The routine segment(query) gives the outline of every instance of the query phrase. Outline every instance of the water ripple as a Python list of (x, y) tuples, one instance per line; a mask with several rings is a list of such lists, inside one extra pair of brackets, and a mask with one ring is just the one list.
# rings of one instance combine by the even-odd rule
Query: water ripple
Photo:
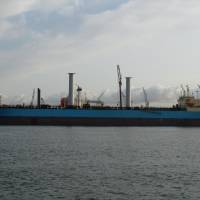
[(142, 200), (195, 199), (200, 199), (200, 172), (199, 168), (200, 158), (200, 136), (198, 128), (136, 128), (85, 128), (81, 127), (77, 128), (57, 127), (0, 127), (0, 199), (5, 200), (36, 200), (45, 199), (52, 200), (56, 199), (83, 200), (108, 200), (117, 199), (121, 200), (126, 199)]

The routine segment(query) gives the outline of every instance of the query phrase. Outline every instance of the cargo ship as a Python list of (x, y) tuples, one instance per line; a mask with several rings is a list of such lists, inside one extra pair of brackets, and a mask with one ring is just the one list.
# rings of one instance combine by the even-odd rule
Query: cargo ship
[(94, 106), (90, 104), (95, 102), (93, 101), (88, 101), (81, 105), (81, 94), (82, 88), (78, 86), (76, 98), (74, 98), (74, 73), (69, 73), (69, 88), (68, 97), (62, 99), (60, 106), (41, 105), (41, 92), (39, 88), (37, 94), (37, 106), (30, 105), (28, 106), (22, 105), (15, 106), (1, 105), (0, 108), (0, 125), (28, 125), (69, 126), (200, 126), (200, 100), (189, 94), (189, 91), (183, 89), (183, 92), (178, 99), (177, 104), (168, 108), (150, 107), (146, 97), (146, 107), (131, 107), (131, 77), (126, 77), (126, 103), (123, 107), (121, 86), (122, 86), (121, 73), (118, 66), (119, 99), (119, 103), (116, 107), (110, 106), (104, 106), (102, 101), (96, 101), (95, 103), (101, 106)]

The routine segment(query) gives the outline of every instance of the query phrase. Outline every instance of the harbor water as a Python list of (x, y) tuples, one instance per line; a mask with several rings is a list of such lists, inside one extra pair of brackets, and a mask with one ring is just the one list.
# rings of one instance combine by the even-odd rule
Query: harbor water
[(59, 127), (5, 126), (0, 127), (0, 199), (5, 200), (53, 200), (58, 199), (81, 200), (121, 200), (125, 199), (144, 200), (200, 199), (200, 128), (153, 127), (123, 127), (119, 128), (115, 127), (104, 128), (74, 127)]

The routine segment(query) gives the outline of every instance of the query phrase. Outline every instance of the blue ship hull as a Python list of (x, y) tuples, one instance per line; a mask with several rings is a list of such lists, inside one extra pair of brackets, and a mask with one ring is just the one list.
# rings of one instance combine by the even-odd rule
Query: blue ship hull
[(175, 110), (147, 110), (149, 111), (141, 110), (129, 110), (107, 109), (40, 109), (32, 108), (34, 109), (26, 108), (0, 108), (0, 125), (55, 125), (78, 126), (200, 126), (200, 112), (191, 112)]

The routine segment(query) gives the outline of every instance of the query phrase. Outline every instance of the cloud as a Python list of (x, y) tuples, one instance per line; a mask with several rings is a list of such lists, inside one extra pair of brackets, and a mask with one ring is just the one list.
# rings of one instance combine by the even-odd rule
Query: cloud
[(72, 14), (76, 12), (88, 14), (95, 14), (103, 12), (107, 10), (113, 10), (120, 6), (120, 5), (124, 4), (129, 1), (127, 0), (109, 0), (111, 1), (103, 0), (62, 0), (58, 1), (54, 0), (35, 0), (35, 4), (34, 8), (35, 10), (39, 10), (43, 12), (48, 12), (57, 11), (63, 14), (67, 15)]
[(1, 0), (0, 13), (0, 18), (5, 18), (7, 17), (16, 15), (27, 11), (28, 10), (34, 5), (35, 1), (36, 0), (16, 0), (18, 1), (14, 0)]
[[(150, 102), (150, 105), (157, 105), (155, 104), (163, 105), (167, 105), (176, 104), (177, 102), (178, 97), (180, 93), (180, 91), (178, 87), (170, 87), (160, 86), (156, 85), (158, 86), (153, 86), (146, 89), (148, 101)], [(137, 90), (136, 89), (137, 95), (135, 98), (135, 102), (136, 104), (140, 104), (143, 100), (144, 103), (144, 95), (142, 90), (140, 89), (139, 91)], [(134, 90), (133, 93), (134, 95)]]
[[(147, 94), (148, 101), (150, 102), (150, 106), (172, 106), (172, 105), (177, 103), (177, 100), (180, 93), (180, 91), (179, 87), (168, 87), (162, 86), (156, 85), (158, 86), (152, 86), (145, 89)], [(145, 100), (143, 90), (142, 88), (135, 88), (131, 90), (132, 96), (132, 105), (134, 106), (138, 106), (145, 105)], [(110, 104), (119, 104), (119, 95), (117, 92), (113, 92), (103, 97), (102, 99)], [(123, 100), (125, 106), (125, 91), (123, 91)]]
[[(182, 93), (181, 87), (179, 86), (172, 87), (168, 87), (160, 85), (156, 85), (145, 88), (145, 89), (149, 103), (150, 103), (150, 107), (171, 107), (176, 104), (179, 97)], [(105, 90), (98, 92), (94, 92), (90, 90), (83, 88), (81, 96), (83, 103), (85, 99), (90, 100), (97, 100), (101, 96), (99, 100), (103, 101), (105, 105), (111, 106), (115, 106), (119, 105), (119, 95), (118, 91)], [(8, 96), (4, 94), (0, 94), (2, 97), (2, 104), (8, 104), (12, 105), (21, 104), (30, 105), (31, 100), (32, 96), (32, 92), (28, 95), (22, 94), (13, 96), (13, 95)], [(68, 91), (47, 95), (43, 90), (41, 96), (45, 104), (53, 105), (60, 105), (61, 98), (66, 97), (68, 93)], [(131, 91), (132, 107), (145, 106), (145, 99), (143, 91), (143, 88), (133, 88)], [(196, 99), (199, 98), (199, 89), (200, 88), (196, 87), (190, 90), (190, 94), (194, 95)], [(125, 94), (127, 93), (123, 89), (123, 105), (125, 106), (126, 99)], [(35, 106), (37, 101), (36, 94), (33, 102)], [(76, 91), (74, 91), (74, 95), (76, 98)]]
[(20, 26), (23, 24), (28, 30), (35, 32), (44, 34), (49, 33), (53, 34), (68, 33), (73, 33), (77, 32), (84, 22), (85, 16), (90, 16), (99, 14), (107, 11), (108, 10), (114, 10), (119, 6), (125, 4), (129, 0), (118, 0), (112, 1), (100, 0), (102, 1), (96, 0), (64, 0), (57, 1), (55, 0), (35, 0), (31, 7), (24, 12), (22, 12), (9, 18), (9, 21)]
[[(176, 104), (177, 102), (178, 97), (180, 94), (180, 88), (176, 87), (173, 87), (167, 88), (163, 86), (152, 86), (146, 89), (146, 90), (149, 102), (150, 102), (150, 106), (171, 106)], [(82, 95), (82, 99), (84, 102), (84, 99), (97, 100), (99, 96), (103, 93), (102, 97), (99, 99), (105, 103), (105, 105), (110, 105), (115, 106), (120, 103), (119, 102), (119, 96), (118, 92), (110, 91), (105, 91), (98, 93), (95, 94), (91, 91), (87, 90), (83, 90)], [(31, 99), (32, 95), (28, 96), (23, 94), (22, 95), (12, 96), (8, 97), (4, 95), (2, 96), (4, 100), (4, 102), (11, 104), (20, 104), (24, 103), (29, 106)], [(142, 88), (135, 88), (133, 89), (132, 90), (132, 106), (139, 106), (143, 105), (144, 107), (145, 103), (144, 96)], [(65, 92), (60, 92), (62, 93), (49, 95), (42, 94), (42, 97), (46, 103), (53, 105), (58, 105), (60, 104), (60, 100), (61, 98), (66, 96), (68, 94)], [(123, 96), (123, 101), (125, 106), (125, 96)], [(36, 103), (36, 97), (34, 103), (35, 105)], [(122, 92), (125, 94), (125, 91)]]
[[(2, 11), (0, 19), (0, 91), (9, 95), (30, 94), (33, 88), (37, 87), (41, 87), (48, 96), (55, 93), (65, 90), (67, 83), (67, 72), (72, 71), (77, 72), (76, 81), (84, 87), (97, 93), (107, 88), (113, 91), (117, 88), (116, 73), (116, 64), (120, 64), (122, 69), (123, 75), (130, 75), (135, 77), (134, 82), (135, 87), (144, 87), (149, 88), (149, 85), (155, 85), (159, 84), (166, 85), (166, 88), (181, 84), (190, 82), (194, 85), (198, 82), (199, 66), (198, 52), (200, 40), (199, 35), (200, 3), (194, 0), (188, 1), (171, 0), (167, 1), (161, 0), (150, 1), (146, 0), (122, 1), (118, 0), (114, 1), (83, 0), (79, 1), (72, 0), (68, 1), (38, 0), (30, 1), (20, 0), (18, 1), (4, 1), (1, 7)], [(16, 6), (16, 10), (11, 8)]]

